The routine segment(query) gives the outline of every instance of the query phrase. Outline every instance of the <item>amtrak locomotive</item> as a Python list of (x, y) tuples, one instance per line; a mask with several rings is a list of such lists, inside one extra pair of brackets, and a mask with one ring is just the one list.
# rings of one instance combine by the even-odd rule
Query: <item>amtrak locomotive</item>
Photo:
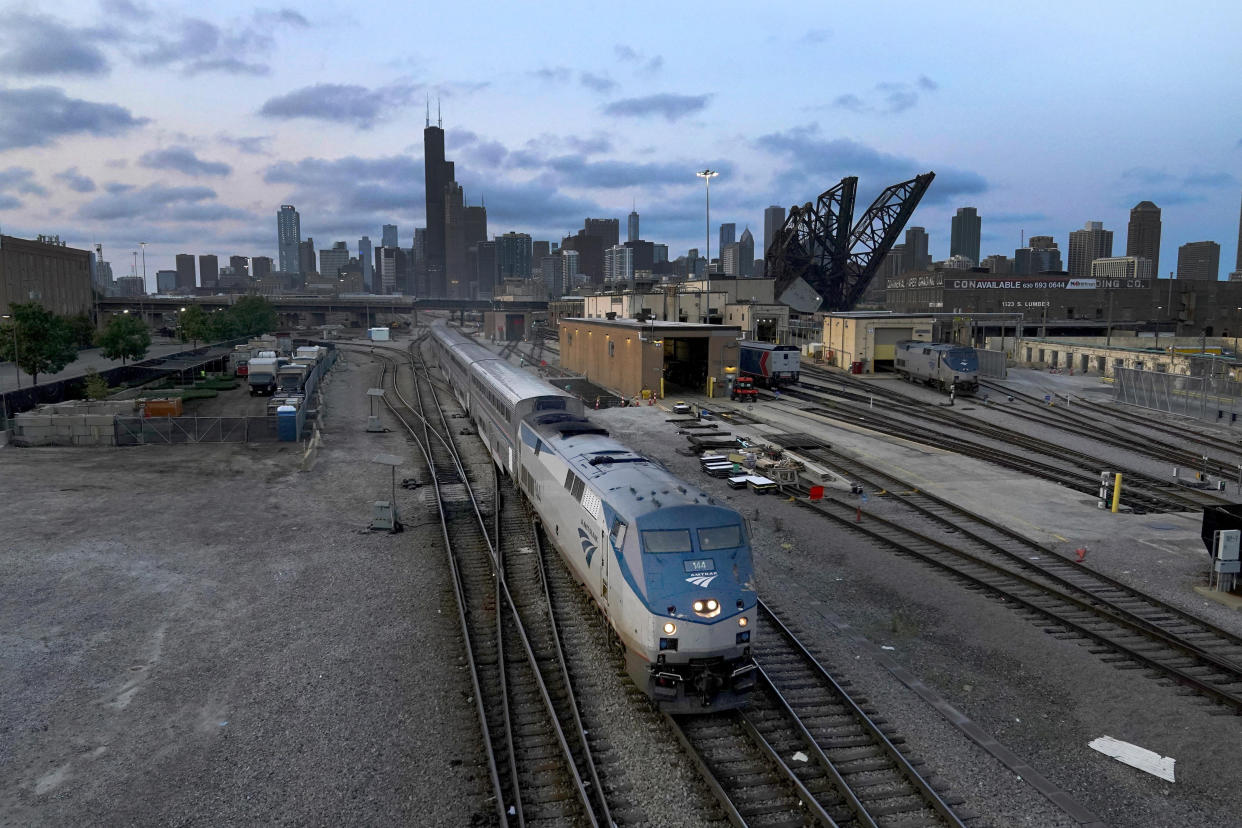
[(576, 579), (584, 585), (624, 647), (629, 677), (667, 713), (685, 713), (741, 706), (755, 681), (751, 650), (757, 600), (747, 528), (742, 516), (673, 476), (667, 469), (625, 447), (584, 416), (581, 400), (521, 370), (442, 323), (436, 323), (432, 337), (437, 356), (457, 396), (470, 415), (497, 465), (515, 479), (543, 522), (547, 534)]
[(911, 340), (896, 342), (894, 366), (896, 371), (908, 380), (925, 383), (946, 392), (951, 389), (960, 394), (973, 394), (978, 390), (979, 384), (978, 354), (975, 348), (953, 344), (934, 343)]

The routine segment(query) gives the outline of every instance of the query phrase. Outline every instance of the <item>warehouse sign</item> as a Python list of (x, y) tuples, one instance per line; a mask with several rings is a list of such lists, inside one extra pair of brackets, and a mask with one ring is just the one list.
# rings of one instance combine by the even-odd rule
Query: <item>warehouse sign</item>
[(1081, 289), (1149, 289), (1149, 280), (1143, 279), (1070, 279), (1012, 279), (1008, 280), (998, 279), (956, 279), (946, 280), (945, 286), (949, 289), (960, 290), (1002, 289), (1014, 290)]

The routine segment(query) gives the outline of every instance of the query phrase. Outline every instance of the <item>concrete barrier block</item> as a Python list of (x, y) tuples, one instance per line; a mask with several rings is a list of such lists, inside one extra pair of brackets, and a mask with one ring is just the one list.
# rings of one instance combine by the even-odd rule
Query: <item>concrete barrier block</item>
[(46, 446), (51, 444), (50, 439), (45, 437), (28, 437), (21, 435), (16, 435), (13, 439), (13, 445), (19, 447), (33, 447)]
[(98, 440), (96, 437), (87, 435), (88, 436), (75, 436), (73, 439), (73, 445), (76, 447), (92, 447), (98, 445)]
[(106, 427), (110, 428), (114, 425), (115, 417), (110, 414), (94, 414), (90, 415), (86, 415), (83, 419), (86, 425), (97, 427)]
[(17, 431), (20, 436), (34, 439), (49, 438), (53, 435), (53, 429), (51, 425), (29, 425), (19, 424)]
[(51, 416), (43, 415), (22, 413), (17, 415), (17, 420), (19, 427), (30, 426), (51, 426), (53, 419)]

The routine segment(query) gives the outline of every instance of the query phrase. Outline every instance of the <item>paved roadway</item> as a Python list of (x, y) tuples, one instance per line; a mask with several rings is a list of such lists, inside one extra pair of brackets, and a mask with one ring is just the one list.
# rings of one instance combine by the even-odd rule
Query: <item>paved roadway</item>
[[(39, 374), (40, 384), (85, 375), (89, 369), (104, 370), (121, 366), (121, 360), (112, 360), (104, 358), (98, 348), (91, 348), (79, 352), (77, 359), (60, 372), (53, 374)], [(0, 393), (31, 386), (31, 377), (23, 372), (18, 372), (12, 362), (0, 362)], [(191, 348), (193, 343), (183, 343), (176, 339), (164, 337), (153, 337), (146, 358), (160, 357)]]

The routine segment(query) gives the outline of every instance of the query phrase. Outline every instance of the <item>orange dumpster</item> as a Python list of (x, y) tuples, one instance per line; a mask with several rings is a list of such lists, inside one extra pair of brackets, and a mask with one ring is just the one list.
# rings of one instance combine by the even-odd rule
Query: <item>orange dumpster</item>
[(183, 404), (180, 397), (172, 398), (150, 399), (144, 401), (144, 417), (152, 417), (182, 416), (183, 412)]

